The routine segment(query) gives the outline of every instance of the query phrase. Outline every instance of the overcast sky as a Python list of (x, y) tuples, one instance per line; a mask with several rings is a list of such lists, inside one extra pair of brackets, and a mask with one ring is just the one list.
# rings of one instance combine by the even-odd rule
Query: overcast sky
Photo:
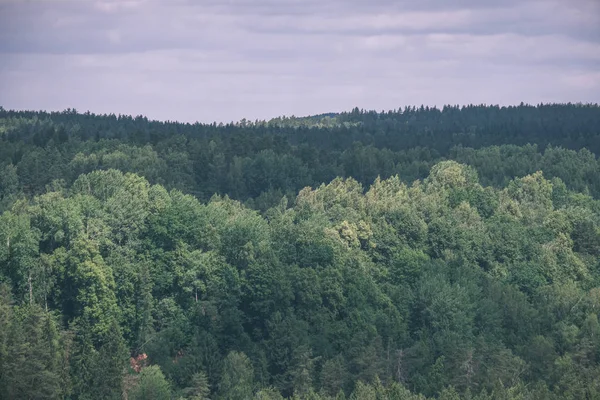
[(480, 103), (503, 104), (551, 102), (600, 102), (600, 0), (231, 0), (0, 0), (0, 105), (12, 109), (78, 110), (105, 113), (144, 115), (154, 119), (209, 122), (245, 119), (266, 119), (280, 115), (304, 115), (348, 110), (353, 107), (386, 110), (408, 105), (434, 105)]

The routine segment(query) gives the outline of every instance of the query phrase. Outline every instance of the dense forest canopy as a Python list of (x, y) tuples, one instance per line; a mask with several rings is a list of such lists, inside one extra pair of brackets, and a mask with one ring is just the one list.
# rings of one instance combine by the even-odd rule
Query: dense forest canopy
[(380, 114), (356, 109), (348, 113), (225, 124), (185, 124), (111, 115), (0, 110), (0, 399), (416, 399), (595, 399), (600, 397), (600, 169), (600, 107), (596, 105), (550, 104), (535, 106), (410, 107)]
[(169, 189), (176, 188), (206, 201), (215, 193), (224, 194), (263, 211), (276, 204), (284, 194), (291, 198), (302, 188), (329, 182), (337, 177), (353, 177), (364, 186), (370, 185), (376, 177), (386, 178), (397, 175), (406, 183), (425, 178), (434, 164), (449, 158), (475, 167), (483, 184), (501, 187), (514, 177), (527, 175), (542, 170), (548, 178), (560, 177), (570, 189), (600, 196), (600, 169), (596, 156), (600, 151), (600, 107), (596, 105), (549, 104), (536, 106), (523, 105), (514, 107), (476, 106), (434, 108), (410, 107), (385, 113), (368, 112), (355, 109), (351, 112), (303, 118), (277, 118), (270, 121), (240, 122), (233, 124), (190, 124), (150, 121), (143, 117), (83, 114), (70, 110), (59, 113), (6, 111), (0, 108), (0, 167), (5, 177), (0, 188), (5, 193), (42, 194), (55, 179), (70, 185), (80, 174), (95, 170), (113, 168), (138, 174)]

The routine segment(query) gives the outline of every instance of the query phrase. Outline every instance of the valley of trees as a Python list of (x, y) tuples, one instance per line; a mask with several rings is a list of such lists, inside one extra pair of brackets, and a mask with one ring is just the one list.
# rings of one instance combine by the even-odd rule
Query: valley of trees
[(233, 399), (349, 399), (384, 400), (435, 399), (596, 399), (600, 397), (600, 165), (600, 109), (599, 105), (553, 104), (511, 107), (481, 106), (406, 109), (379, 113), (355, 109), (348, 113), (225, 124), (189, 124), (150, 121), (143, 117), (84, 114), (71, 110), (55, 113), (0, 110), (0, 399)]

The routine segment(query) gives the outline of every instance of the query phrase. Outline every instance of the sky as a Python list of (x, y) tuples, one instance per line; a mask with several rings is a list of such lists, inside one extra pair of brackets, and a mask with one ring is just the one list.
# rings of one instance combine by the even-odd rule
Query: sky
[(381, 111), (412, 105), (442, 106), (446, 104), (501, 104), (568, 102), (600, 103), (600, 0), (186, 0), (0, 0), (0, 105), (7, 109), (49, 110), (58, 111), (73, 107), (79, 111), (149, 116), (153, 119), (189, 122), (223, 122), (272, 118), (281, 115), (308, 115), (349, 110), (356, 107)]

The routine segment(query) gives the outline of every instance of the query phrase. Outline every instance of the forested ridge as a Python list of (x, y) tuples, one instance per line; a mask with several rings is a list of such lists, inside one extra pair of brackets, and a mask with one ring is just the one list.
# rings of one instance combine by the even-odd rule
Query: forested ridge
[(549, 104), (536, 106), (523, 105), (513, 107), (475, 106), (434, 108), (414, 107), (383, 113), (355, 109), (349, 113), (331, 114), (305, 118), (278, 118), (268, 121), (241, 122), (226, 124), (190, 124), (150, 121), (143, 117), (84, 114), (71, 110), (58, 113), (8, 111), (0, 108), (0, 166), (5, 177), (0, 184), (4, 193), (42, 194), (53, 180), (63, 180), (68, 186), (81, 174), (95, 170), (113, 168), (138, 174), (169, 189), (176, 188), (207, 202), (214, 193), (225, 194), (263, 211), (276, 204), (283, 195), (293, 198), (303, 188), (329, 182), (337, 177), (352, 177), (367, 187), (379, 176), (383, 179), (397, 174), (406, 183), (425, 178), (433, 165), (448, 158), (476, 167), (482, 185), (505, 186), (512, 177), (523, 176), (542, 170), (548, 178), (559, 177), (572, 189), (600, 196), (600, 167), (595, 155), (600, 153), (600, 107), (596, 105)]
[(550, 104), (534, 106), (409, 107), (389, 112), (363, 111), (226, 124), (180, 124), (126, 116), (0, 110), (0, 399), (426, 399), (600, 399), (600, 163), (600, 106), (588, 104)]

